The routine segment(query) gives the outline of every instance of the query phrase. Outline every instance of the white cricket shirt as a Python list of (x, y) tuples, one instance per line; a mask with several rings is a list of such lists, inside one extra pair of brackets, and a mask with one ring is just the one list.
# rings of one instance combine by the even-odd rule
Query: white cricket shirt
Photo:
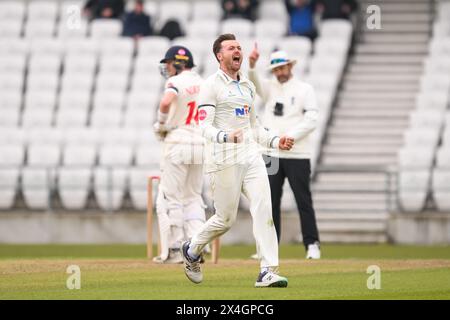
[[(207, 139), (206, 163), (206, 171), (211, 172), (223, 169), (230, 166), (241, 163), (247, 163), (260, 154), (258, 142), (266, 148), (278, 148), (279, 138), (259, 125), (255, 111), (254, 104), (256, 91), (254, 84), (239, 72), (239, 80), (234, 80), (220, 69), (216, 73), (207, 78), (201, 87), (200, 94), (198, 100), (200, 125), (203, 131), (203, 136)], [(242, 143), (224, 142), (224, 133), (228, 134), (237, 129), (242, 129), (244, 138)]]
[(255, 69), (249, 69), (249, 77), (254, 83), (258, 94), (265, 104), (264, 113), (262, 120), (262, 124), (280, 136), (285, 134), (294, 138), (295, 143), (292, 149), (288, 151), (279, 150), (276, 155), (271, 149), (266, 149), (263, 153), (281, 158), (291, 158), (308, 159), (311, 157), (312, 149), (310, 138), (310, 133), (316, 128), (318, 119), (318, 107), (314, 90), (312, 86), (293, 77), (286, 82), (282, 84), (274, 77), (271, 80), (259, 78)]

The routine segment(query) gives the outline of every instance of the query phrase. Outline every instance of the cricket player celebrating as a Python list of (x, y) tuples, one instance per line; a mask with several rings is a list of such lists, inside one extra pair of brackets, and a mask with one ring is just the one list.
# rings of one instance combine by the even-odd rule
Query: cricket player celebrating
[(254, 103), (256, 93), (255, 86), (239, 71), (243, 58), (240, 45), (233, 34), (224, 34), (217, 38), (213, 46), (213, 51), (220, 65), (220, 69), (203, 83), (198, 100), (199, 106), (199, 119), (207, 145), (206, 171), (211, 173), (211, 182), (215, 209), (215, 213), (189, 241), (184, 242), (181, 249), (185, 265), (185, 274), (193, 283), (200, 283), (203, 278), (200, 266), (201, 253), (204, 247), (215, 238), (227, 232), (235, 221), (241, 192), (249, 199), (253, 225), (253, 233), (261, 255), (261, 271), (255, 284), (256, 287), (286, 287), (288, 283), (287, 278), (277, 275), (278, 263), (278, 247), (276, 233), (272, 219), (270, 189), (264, 162), (257, 142), (266, 147), (288, 150), (292, 148), (294, 141), (287, 136), (278, 137), (273, 135), (258, 124), (255, 112)]
[(161, 72), (167, 79), (164, 94), (160, 102), (157, 121), (154, 126), (155, 133), (164, 141), (161, 181), (156, 205), (161, 241), (161, 256), (155, 257), (154, 261), (160, 263), (182, 263), (182, 257), (180, 251), (180, 246), (183, 240), (190, 237), (205, 223), (205, 206), (201, 196), (203, 177), (203, 167), (202, 162), (204, 138), (198, 125), (197, 100), (202, 79), (198, 74), (191, 70), (194, 66), (192, 53), (187, 48), (180, 46), (173, 46), (167, 52), (165, 56), (161, 61)]

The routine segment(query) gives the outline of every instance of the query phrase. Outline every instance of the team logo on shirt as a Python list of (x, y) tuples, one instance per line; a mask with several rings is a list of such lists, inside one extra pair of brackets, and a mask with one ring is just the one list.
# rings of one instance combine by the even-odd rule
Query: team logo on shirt
[(236, 108), (235, 109), (235, 115), (238, 117), (243, 117), (248, 116), (251, 110), (251, 107), (247, 106), (249, 105), (244, 105), (244, 107)]
[(200, 109), (198, 112), (198, 117), (199, 121), (203, 121), (207, 116), (207, 112), (203, 109)]

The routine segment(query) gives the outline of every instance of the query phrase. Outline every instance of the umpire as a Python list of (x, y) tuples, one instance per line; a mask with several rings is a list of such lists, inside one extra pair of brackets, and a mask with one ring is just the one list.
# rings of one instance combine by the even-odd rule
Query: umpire
[[(271, 54), (269, 68), (274, 76), (271, 80), (259, 78), (255, 69), (259, 54), (256, 42), (255, 46), (249, 57), (249, 79), (255, 84), (257, 93), (262, 99), (265, 104), (265, 109), (262, 124), (279, 134), (287, 134), (295, 139), (295, 144), (290, 151), (279, 151), (275, 154), (268, 150), (264, 150), (266, 163), (268, 163), (268, 171), (271, 193), (273, 218), (279, 242), (281, 237), (280, 206), (284, 181), (286, 176), (293, 191), (299, 212), (304, 245), (307, 252), (306, 259), (320, 259), (320, 252), (319, 237), (312, 200), (310, 186), (311, 164), (310, 166), (311, 150), (309, 139), (310, 134), (316, 127), (318, 116), (318, 109), (315, 94), (312, 86), (295, 78), (292, 73), (292, 69), (296, 62), (295, 60), (290, 60), (284, 51), (277, 51)], [(274, 173), (270, 172), (270, 163), (279, 162), (278, 170)]]

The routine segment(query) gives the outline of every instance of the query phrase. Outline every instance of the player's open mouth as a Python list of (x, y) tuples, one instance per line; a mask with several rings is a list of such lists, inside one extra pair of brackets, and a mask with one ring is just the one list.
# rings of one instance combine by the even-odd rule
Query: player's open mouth
[(231, 59), (233, 59), (233, 62), (240, 62), (240, 56), (235, 56)]

